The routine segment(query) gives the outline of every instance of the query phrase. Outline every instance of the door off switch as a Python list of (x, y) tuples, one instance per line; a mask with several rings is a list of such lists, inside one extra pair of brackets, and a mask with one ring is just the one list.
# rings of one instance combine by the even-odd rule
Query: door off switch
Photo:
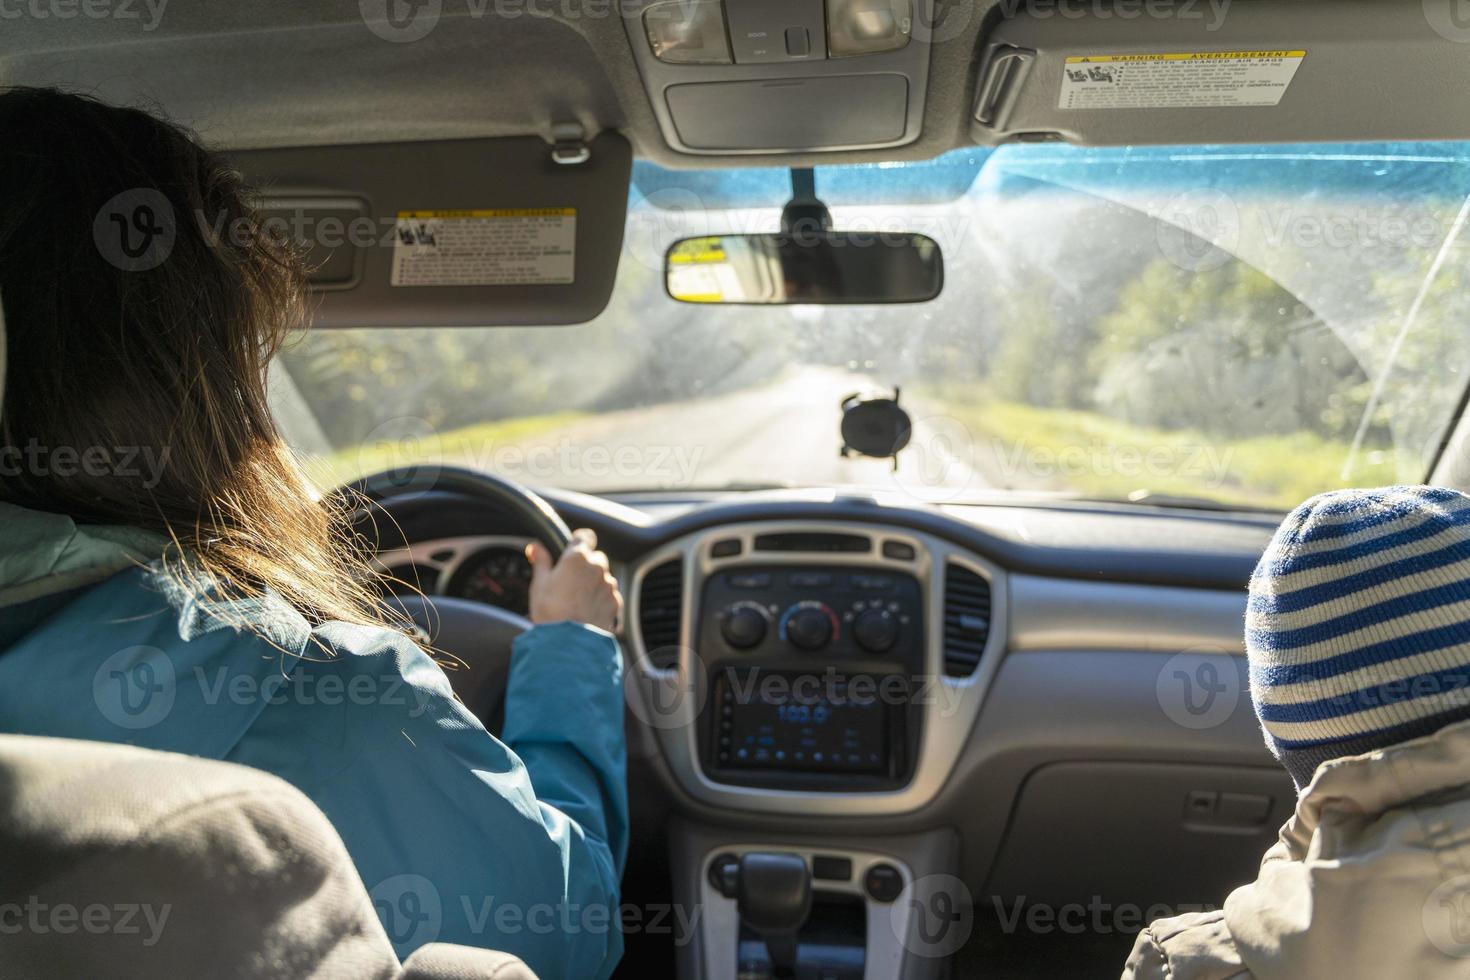
[(736, 64), (778, 63), (796, 59), (820, 60), (826, 57), (825, 36), (825, 10), (823, 0), (725, 0), (724, 9), (729, 28), (732, 54)]

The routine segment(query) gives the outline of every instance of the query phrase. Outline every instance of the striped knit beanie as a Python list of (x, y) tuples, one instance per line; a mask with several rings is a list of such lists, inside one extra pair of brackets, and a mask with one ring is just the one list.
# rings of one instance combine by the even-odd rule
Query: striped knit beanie
[(1450, 489), (1400, 486), (1370, 490), (1340, 490), (1316, 496), (1293, 511), (1279, 528), (1252, 576), (1245, 626), (1252, 698), (1269, 747), (1302, 789), (1321, 763), (1430, 734), (1455, 721), (1470, 718), (1470, 497)]

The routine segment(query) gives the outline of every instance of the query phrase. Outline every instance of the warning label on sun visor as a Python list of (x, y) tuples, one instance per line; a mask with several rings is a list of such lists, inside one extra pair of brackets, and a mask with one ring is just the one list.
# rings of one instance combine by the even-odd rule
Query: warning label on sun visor
[(445, 286), (569, 284), (574, 281), (576, 208), (540, 208), (526, 209), (399, 211), (396, 220), (391, 286)]
[(1277, 106), (1306, 55), (1306, 50), (1277, 50), (1158, 54), (1074, 56), (1066, 57), (1058, 105), (1060, 109), (1094, 109)]

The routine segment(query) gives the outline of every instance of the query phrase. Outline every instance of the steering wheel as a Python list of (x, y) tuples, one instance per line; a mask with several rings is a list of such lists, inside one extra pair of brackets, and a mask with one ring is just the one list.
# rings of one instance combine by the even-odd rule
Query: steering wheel
[[(504, 722), (504, 699), (514, 639), (534, 625), (524, 616), (491, 605), (445, 596), (410, 595), (389, 596), (390, 606), (408, 617), (427, 634), (430, 646), (457, 661), (444, 666), (456, 696), (496, 735)], [(509, 512), (547, 548), (553, 560), (559, 559), (572, 537), (568, 526), (541, 496), (514, 481), (466, 468), (448, 466), (408, 472), (390, 471), (369, 476), (339, 490), (354, 507), (353, 522), (372, 517), (387, 500), (421, 492), (438, 491), (457, 493)]]

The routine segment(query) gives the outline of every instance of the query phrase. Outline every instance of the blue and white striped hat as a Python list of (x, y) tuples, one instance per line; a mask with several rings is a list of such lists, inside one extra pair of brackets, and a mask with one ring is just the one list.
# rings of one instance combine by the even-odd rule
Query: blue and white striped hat
[(1253, 703), (1269, 745), (1301, 789), (1324, 760), (1359, 754), (1434, 732), (1454, 721), (1470, 718), (1470, 496), (1444, 488), (1398, 486), (1371, 490), (1340, 490), (1313, 497), (1290, 514), (1276, 533), (1252, 576), (1245, 623)]

